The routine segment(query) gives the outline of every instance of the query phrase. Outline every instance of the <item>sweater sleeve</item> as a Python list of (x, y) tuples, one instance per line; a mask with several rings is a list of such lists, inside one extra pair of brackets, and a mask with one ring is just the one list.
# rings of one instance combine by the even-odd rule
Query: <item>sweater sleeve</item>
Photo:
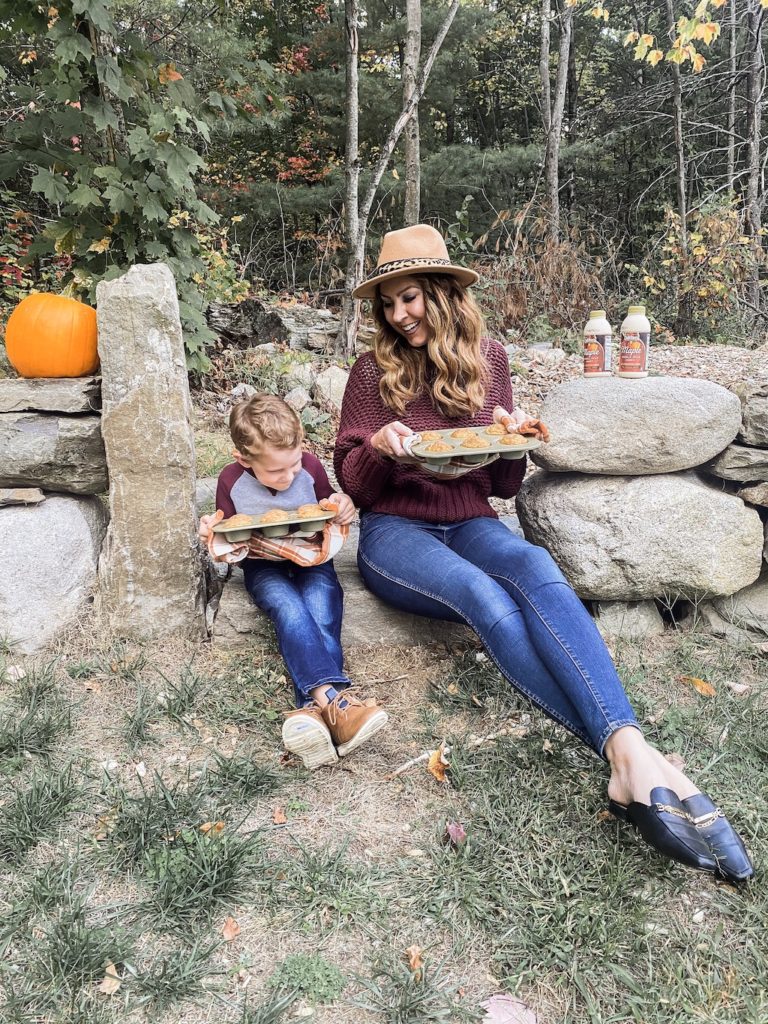
[(236, 514), (236, 509), (233, 501), (231, 497), (231, 491), (232, 487), (243, 471), (239, 464), (233, 463), (223, 469), (218, 477), (216, 495), (216, 509), (223, 512), (226, 519)]
[[(495, 403), (510, 412), (514, 409), (514, 402), (507, 354), (501, 345), (493, 341), (488, 344), (487, 356), (491, 371)], [(515, 496), (519, 490), (525, 475), (527, 457), (512, 460), (499, 459), (489, 467), (491, 482), (491, 495), (505, 499)]]
[(379, 454), (370, 444), (370, 439), (376, 431), (396, 418), (393, 412), (384, 405), (379, 394), (379, 372), (369, 352), (358, 359), (351, 371), (344, 395), (334, 457), (335, 474), (342, 488), (360, 509), (369, 507), (381, 493), (393, 471), (395, 462)]
[(310, 453), (305, 452), (302, 456), (302, 466), (313, 477), (315, 495), (318, 500), (328, 498), (333, 493), (333, 489), (328, 478), (325, 468), (317, 457)]

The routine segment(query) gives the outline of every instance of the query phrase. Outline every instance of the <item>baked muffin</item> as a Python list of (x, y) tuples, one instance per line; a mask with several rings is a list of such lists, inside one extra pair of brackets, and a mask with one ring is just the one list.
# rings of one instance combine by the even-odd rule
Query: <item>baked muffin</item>
[(436, 442), (441, 440), (441, 434), (437, 431), (426, 431), (420, 434), (421, 442)]
[(240, 513), (224, 520), (219, 525), (232, 530), (248, 528), (252, 525), (252, 517), (249, 515)]
[(494, 423), (485, 429), (485, 434), (493, 436), (503, 436), (506, 432), (506, 428), (502, 424), (498, 423)]
[(527, 443), (527, 439), (519, 434), (507, 434), (503, 437), (499, 438), (499, 443), (505, 445), (510, 446), (521, 445)]
[(305, 519), (316, 518), (318, 515), (321, 516), (325, 514), (327, 510), (323, 509), (318, 503), (309, 503), (301, 506), (296, 510), (296, 515), (298, 518)]
[(283, 520), (290, 517), (290, 513), (281, 509), (274, 509), (268, 511), (261, 515), (259, 522), (262, 524), (269, 524), (282, 521)]
[(474, 434), (471, 435), (465, 438), (460, 445), (461, 448), (488, 448), (488, 442), (484, 439)]
[(460, 428), (453, 431), (450, 436), (453, 438), (460, 439), (476, 436), (476, 432), (471, 428)]
[(429, 452), (438, 453), (444, 453), (453, 451), (453, 446), (443, 441), (438, 441), (426, 446), (424, 450)]

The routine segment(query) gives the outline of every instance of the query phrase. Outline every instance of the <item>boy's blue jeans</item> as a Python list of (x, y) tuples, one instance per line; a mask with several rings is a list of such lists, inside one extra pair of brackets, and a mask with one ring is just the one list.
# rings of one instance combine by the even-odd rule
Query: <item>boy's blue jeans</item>
[(340, 640), (343, 600), (343, 592), (331, 562), (311, 567), (302, 567), (288, 561), (274, 562), (262, 559), (247, 559), (242, 563), (246, 588), (257, 606), (269, 616), (275, 628), (279, 648), (294, 686), (296, 707), (305, 707), (313, 703), (310, 691), (319, 685), (330, 684), (342, 690), (352, 684), (343, 669), (343, 654)]
[(441, 619), (465, 622), (476, 632), (504, 677), (550, 716), (602, 756), (607, 738), (618, 728), (638, 725), (607, 649), (590, 616), (547, 551), (512, 534), (498, 519), (478, 518), (452, 524), (434, 524), (389, 514), (367, 513), (362, 517), (358, 564), (367, 587), (384, 600), (405, 611)]

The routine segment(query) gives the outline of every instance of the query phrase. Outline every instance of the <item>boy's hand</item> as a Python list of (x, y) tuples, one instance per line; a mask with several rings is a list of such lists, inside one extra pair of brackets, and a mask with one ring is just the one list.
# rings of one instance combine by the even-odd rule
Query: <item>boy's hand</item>
[(216, 525), (224, 519), (224, 514), (222, 510), (217, 510), (214, 514), (201, 517), (197, 535), (206, 543), (212, 532), (212, 527)]
[(335, 506), (339, 510), (333, 520), (340, 525), (347, 525), (351, 523), (355, 516), (355, 507), (350, 497), (342, 492), (336, 492), (326, 499), (322, 499), (319, 503), (322, 507)]

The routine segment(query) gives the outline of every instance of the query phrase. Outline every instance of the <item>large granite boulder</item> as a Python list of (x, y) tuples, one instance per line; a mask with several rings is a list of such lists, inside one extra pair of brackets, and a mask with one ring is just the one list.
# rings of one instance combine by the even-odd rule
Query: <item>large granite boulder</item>
[(747, 447), (739, 444), (730, 444), (719, 456), (701, 467), (708, 473), (722, 479), (744, 483), (750, 483), (762, 481), (768, 481), (768, 450)]
[(749, 634), (757, 634), (763, 641), (768, 635), (768, 568), (766, 568), (756, 582), (731, 596), (715, 600), (712, 604), (717, 614), (728, 623)]
[(331, 404), (340, 411), (344, 394), (349, 376), (349, 371), (336, 365), (331, 364), (317, 375), (314, 386), (315, 395), (325, 402)]
[(0, 487), (39, 487), (45, 490), (78, 494), (97, 494), (107, 489), (107, 466), (98, 415), (83, 415), (75, 416), (36, 412), (0, 412)]
[(532, 454), (533, 462), (550, 471), (613, 475), (645, 475), (674, 472), (695, 467), (718, 454), (736, 437), (741, 423), (741, 407), (738, 397), (726, 389), (709, 381), (668, 377), (629, 379), (609, 377), (568, 381), (552, 390), (542, 404), (540, 415), (550, 429), (551, 441)]
[(694, 598), (730, 595), (754, 582), (760, 573), (764, 533), (758, 512), (735, 497), (708, 486), (692, 473), (636, 477), (595, 477), (537, 472), (527, 478), (517, 498), (517, 512), (527, 538), (549, 550), (581, 597), (601, 601), (638, 601), (681, 597)]
[(768, 382), (764, 381), (742, 391), (742, 427), (738, 438), (747, 445), (768, 448)]
[(21, 653), (31, 654), (42, 650), (64, 629), (75, 621), (91, 598), (97, 579), (97, 562), (107, 523), (107, 510), (99, 498), (75, 497), (54, 495), (34, 507), (14, 506), (0, 508), (0, 557), (3, 567), (0, 577), (0, 635)]
[(101, 382), (99, 377), (90, 376), (79, 378), (41, 378), (37, 379), (15, 378), (0, 381), (0, 412), (42, 411), (77, 414), (97, 412), (101, 407), (100, 388)]
[(100, 607), (111, 629), (121, 635), (143, 638), (167, 634), (201, 635), (205, 634), (204, 580), (196, 533), (194, 444), (191, 423), (191, 405), (175, 282), (170, 269), (162, 264), (133, 266), (124, 276), (97, 286), (99, 347), (102, 368), (103, 432), (110, 474), (110, 524), (100, 563)]

